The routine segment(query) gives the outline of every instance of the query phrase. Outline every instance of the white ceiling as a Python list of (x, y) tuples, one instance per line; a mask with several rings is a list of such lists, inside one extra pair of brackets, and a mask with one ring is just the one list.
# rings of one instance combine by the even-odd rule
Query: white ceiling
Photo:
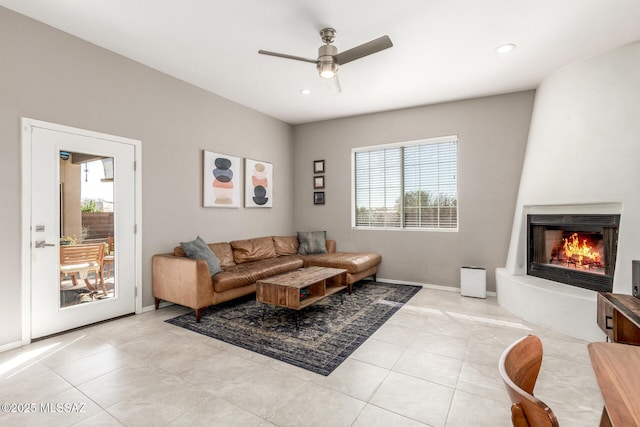
[[(253, 0), (0, 0), (1, 5), (226, 98), (286, 122), (294, 124), (535, 88), (544, 77), (570, 63), (640, 39), (640, 0)], [(318, 75), (313, 64), (261, 55), (256, 52), (262, 49), (315, 59), (320, 42), (319, 30), (328, 26), (337, 29), (336, 46), (340, 52), (386, 34), (392, 39), (394, 47), (344, 65), (338, 72), (343, 93), (331, 96), (325, 83)], [(495, 47), (505, 43), (517, 43), (517, 50), (505, 55), (496, 54)], [(298, 92), (306, 87), (313, 92), (305, 97)]]

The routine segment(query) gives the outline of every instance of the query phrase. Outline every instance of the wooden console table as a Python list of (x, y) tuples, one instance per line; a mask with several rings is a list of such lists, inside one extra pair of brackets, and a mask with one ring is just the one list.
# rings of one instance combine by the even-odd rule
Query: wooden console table
[(600, 426), (622, 427), (627, 426), (640, 426), (640, 395), (638, 391), (640, 387), (640, 347), (616, 343), (589, 343), (588, 348), (591, 361), (605, 404), (602, 415)]
[(597, 324), (612, 342), (636, 345), (640, 345), (640, 299), (630, 295), (610, 293), (599, 293), (597, 299)]

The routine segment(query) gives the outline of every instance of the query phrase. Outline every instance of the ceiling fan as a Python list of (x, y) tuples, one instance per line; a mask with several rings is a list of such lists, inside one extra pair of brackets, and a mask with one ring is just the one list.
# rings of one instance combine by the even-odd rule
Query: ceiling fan
[(333, 45), (336, 35), (336, 30), (332, 28), (325, 28), (320, 31), (321, 40), (326, 44), (319, 47), (317, 59), (313, 59), (263, 50), (259, 50), (258, 53), (268, 55), (289, 59), (313, 63), (315, 64), (320, 76), (326, 80), (332, 94), (339, 94), (341, 90), (337, 75), (338, 68), (342, 65), (375, 53), (393, 46), (390, 38), (386, 35), (373, 40), (340, 53), (337, 52), (337, 48)]

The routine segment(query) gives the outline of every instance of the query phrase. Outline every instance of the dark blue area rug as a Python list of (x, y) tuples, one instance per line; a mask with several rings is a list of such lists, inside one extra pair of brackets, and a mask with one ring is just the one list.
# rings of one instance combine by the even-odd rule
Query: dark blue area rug
[(378, 282), (362, 281), (354, 284), (351, 296), (344, 292), (332, 295), (299, 311), (258, 303), (254, 295), (207, 308), (202, 314), (201, 323), (196, 323), (194, 312), (167, 320), (167, 322), (226, 342), (326, 376), (337, 367), (412, 297), (419, 291), (420, 286), (390, 284)]

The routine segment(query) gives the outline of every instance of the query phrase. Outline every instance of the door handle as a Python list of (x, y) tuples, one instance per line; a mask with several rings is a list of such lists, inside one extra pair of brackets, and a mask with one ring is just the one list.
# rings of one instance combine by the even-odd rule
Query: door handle
[(43, 240), (37, 240), (35, 243), (35, 248), (39, 248), (52, 247), (56, 245), (54, 244), (50, 244)]

